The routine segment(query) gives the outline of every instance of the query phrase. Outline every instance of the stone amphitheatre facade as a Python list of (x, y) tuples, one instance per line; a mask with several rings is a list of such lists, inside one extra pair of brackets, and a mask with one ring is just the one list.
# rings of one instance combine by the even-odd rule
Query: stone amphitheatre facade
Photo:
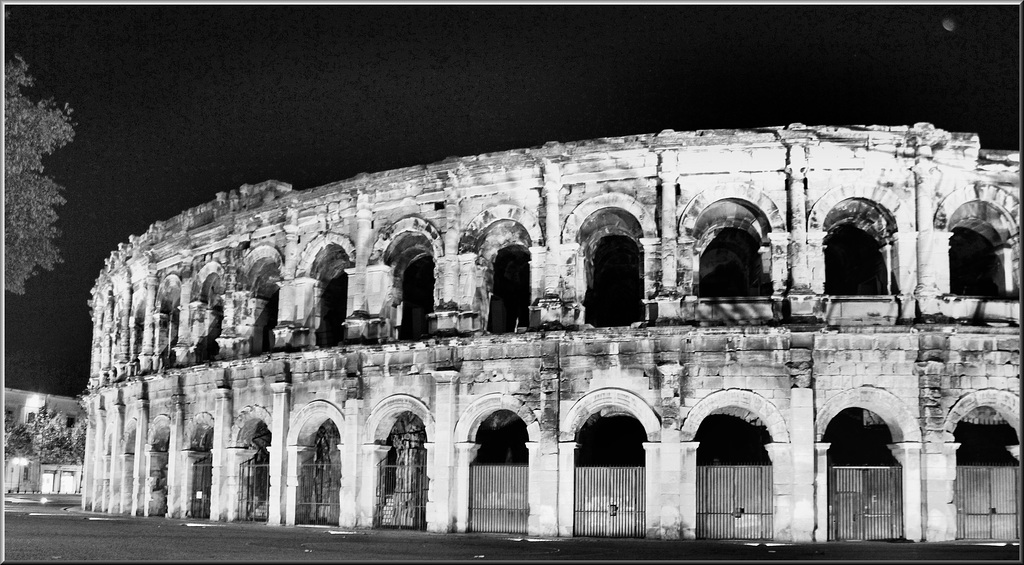
[(492, 531), (551, 536), (626, 536), (795, 540), (1017, 538), (1019, 411), (1019, 151), (984, 151), (976, 134), (946, 132), (930, 125), (813, 127), (795, 124), (785, 127), (674, 132), (558, 143), (370, 174), (300, 192), (277, 180), (242, 187), (149, 228), (111, 253), (92, 291), (93, 340), (84, 507), (109, 513), (357, 527), (408, 527), (440, 532)]

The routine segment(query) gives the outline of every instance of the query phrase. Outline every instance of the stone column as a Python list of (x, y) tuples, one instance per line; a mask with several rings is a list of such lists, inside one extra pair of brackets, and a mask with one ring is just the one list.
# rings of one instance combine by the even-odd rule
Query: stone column
[(560, 168), (553, 162), (547, 159), (543, 163), (543, 191), (545, 211), (545, 238), (547, 245), (547, 258), (544, 271), (544, 298), (558, 297), (560, 267), (559, 262), (560, 257), (558, 252), (561, 243), (560, 217), (559, 210), (559, 193), (562, 185)]
[(345, 527), (355, 527), (360, 525), (360, 509), (361, 485), (364, 478), (364, 471), (362, 465), (360, 434), (363, 418), (360, 408), (363, 401), (354, 399), (347, 399), (342, 402), (345, 419), (343, 429), (339, 430), (343, 442), (339, 446), (341, 453), (341, 484), (340, 499), (342, 506), (339, 517), (339, 525)]
[(456, 509), (455, 532), (464, 533), (468, 530), (470, 497), (470, 464), (475, 458), (480, 445), (473, 442), (460, 442), (455, 443), (457, 463), (456, 478)]
[(176, 364), (183, 365), (189, 363), (189, 355), (192, 343), (191, 328), (191, 319), (192, 315), (191, 304), (191, 286), (192, 288), (191, 276), (182, 281), (179, 298), (179, 310), (177, 334), (176, 342), (170, 343), (170, 337), (172, 330), (173, 321), (168, 321), (168, 337), (169, 345), (172, 346), (176, 357)]
[(639, 242), (641, 244), (644, 256), (642, 268), (643, 268), (643, 294), (641, 298), (644, 300), (653, 298), (657, 293), (657, 289), (660, 285), (660, 281), (657, 275), (659, 261), (661, 238), (640, 238)]
[(133, 324), (131, 323), (132, 313), (132, 288), (130, 280), (128, 280), (122, 292), (120, 300), (121, 306), (121, 317), (119, 321), (120, 332), (119, 347), (120, 351), (117, 361), (120, 363), (127, 363), (130, 359), (130, 350), (131, 344), (130, 337)]
[(230, 388), (216, 388), (215, 395), (214, 437), (211, 448), (212, 458), (211, 507), (210, 519), (214, 521), (223, 521), (227, 519), (226, 510), (232, 504), (231, 492), (226, 483), (229, 468), (233, 462), (229, 456), (229, 447), (231, 443), (230, 432), (233, 419), (233, 395)]
[(793, 539), (793, 458), (793, 446), (789, 443), (770, 443), (765, 446), (772, 463), (772, 470), (773, 486), (772, 491), (773, 523), (773, 539), (777, 541)]
[(271, 385), (273, 392), (272, 435), (272, 441), (270, 447), (270, 479), (268, 509), (268, 525), (281, 525), (284, 518), (282, 506), (284, 502), (284, 489), (286, 472), (287, 456), (285, 445), (288, 434), (290, 414), (290, 394), (291, 384), (287, 382), (276, 382)]
[(106, 425), (106, 412), (101, 397), (97, 396), (92, 402), (95, 421), (94, 428), (93, 457), (89, 462), (92, 468), (90, 476), (93, 482), (91, 486), (92, 494), (89, 501), (91, 510), (98, 511), (103, 508), (102, 495), (102, 487), (104, 478), (103, 465), (107, 439), (105, 431)]
[(794, 542), (803, 543), (814, 541), (815, 519), (815, 466), (816, 462), (815, 443), (815, 430), (814, 391), (810, 388), (791, 388), (790, 442), (791, 440), (792, 515), (791, 538)]
[(124, 416), (125, 408), (124, 404), (116, 403), (113, 408), (112, 419), (112, 446), (109, 473), (110, 486), (106, 508), (108, 513), (121, 513), (121, 470), (123, 461), (124, 449), (121, 445), (124, 432)]
[(363, 479), (359, 495), (360, 523), (368, 528), (374, 524), (376, 500), (376, 491), (378, 476), (378, 465), (387, 457), (390, 447), (371, 443), (362, 445), (363, 457)]
[(288, 445), (287, 448), (288, 458), (287, 458), (285, 519), (283, 524), (291, 526), (296, 525), (296, 512), (298, 500), (298, 490), (300, 475), (300, 466), (310, 459), (312, 456), (313, 447), (297, 445)]
[(889, 445), (894, 456), (901, 463), (903, 480), (903, 492), (904, 536), (909, 541), (922, 541), (921, 466), (921, 442), (901, 442)]
[(680, 512), (681, 534), (682, 539), (695, 539), (696, 525), (696, 505), (697, 497), (696, 487), (697, 477), (697, 450), (699, 442), (691, 441), (679, 442), (681, 453), (681, 505)]
[(828, 468), (827, 455), (830, 443), (818, 441), (815, 445), (815, 493), (816, 505), (815, 518), (814, 541), (819, 542), (828, 541), (830, 516), (828, 505)]
[(677, 251), (677, 202), (676, 187), (678, 179), (677, 166), (677, 153), (664, 151), (659, 153), (660, 165), (659, 178), (661, 189), (661, 287), (660, 294), (664, 296), (678, 296), (676, 259)]
[(955, 539), (956, 527), (956, 511), (953, 503), (954, 493), (953, 487), (956, 474), (956, 450), (960, 445), (956, 443), (926, 442), (923, 448), (923, 473), (926, 513), (924, 528), (924, 539), (928, 541), (949, 541)]
[(790, 231), (788, 254), (792, 278), (792, 287), (789, 294), (821, 294), (812, 289), (813, 276), (808, 259), (808, 253), (806, 195), (806, 177), (808, 166), (805, 147), (800, 145), (788, 147), (788, 163), (786, 169), (786, 181)]
[(156, 302), (156, 296), (158, 281), (157, 277), (153, 274), (149, 274), (145, 280), (145, 286), (146, 298), (143, 339), (140, 361), (140, 370), (144, 372), (153, 370), (156, 366), (155, 359), (155, 351), (156, 331), (154, 331), (154, 317), (158, 310), (159, 306)]
[(826, 275), (825, 270), (825, 245), (823, 241), (827, 234), (826, 232), (818, 230), (806, 231), (806, 241), (807, 239), (805, 258), (810, 276), (809, 287), (812, 294), (821, 294), (825, 293), (825, 279)]
[(435, 382), (435, 437), (427, 439), (434, 440), (426, 444), (433, 457), (428, 456), (428, 462), (432, 461), (433, 465), (427, 469), (429, 482), (426, 512), (427, 527), (429, 531), (445, 533), (451, 531), (454, 516), (452, 512), (452, 483), (454, 467), (452, 439), (451, 435), (455, 425), (457, 404), (458, 371), (435, 371), (431, 372)]
[(101, 357), (101, 371), (105, 371), (110, 369), (112, 362), (112, 343), (115, 325), (114, 319), (115, 311), (115, 301), (112, 291), (107, 291), (106, 300), (106, 308), (104, 320), (102, 326)]
[(771, 252), (770, 259), (771, 267), (770, 276), (772, 283), (772, 299), (781, 300), (788, 290), (787, 288), (790, 275), (789, 263), (790, 257), (789, 250), (791, 246), (790, 238), (790, 234), (785, 232), (769, 232), (769, 237)]
[(914, 322), (916, 316), (915, 297), (915, 290), (918, 285), (918, 265), (916, 260), (918, 236), (918, 232), (896, 232), (894, 236), (894, 244), (896, 249), (897, 279), (899, 283), (900, 305), (900, 323), (909, 324)]
[(172, 398), (172, 409), (168, 451), (167, 474), (167, 517), (176, 518), (184, 518), (183, 500), (185, 496), (183, 485), (183, 465), (181, 459), (182, 447), (184, 440), (184, 396), (180, 394), (174, 394)]
[(917, 245), (916, 264), (917, 262), (918, 280), (914, 292), (918, 297), (932, 297), (938, 294), (935, 275), (932, 269), (932, 262), (934, 258), (934, 242), (930, 235), (934, 232), (932, 217), (935, 211), (934, 201), (938, 182), (938, 171), (932, 161), (932, 151), (929, 145), (920, 145), (917, 150), (917, 156), (913, 170), (915, 182), (916, 225), (919, 235)]
[(575, 441), (558, 442), (558, 489), (557, 496), (558, 502), (557, 506), (558, 512), (558, 537), (569, 537), (573, 536), (574, 518), (575, 472), (575, 458), (578, 445)]
[(679, 539), (681, 535), (681, 518), (680, 511), (682, 500), (681, 488), (682, 484), (682, 460), (678, 430), (663, 428), (661, 432), (661, 440), (659, 452), (659, 463), (657, 471), (657, 479), (660, 483), (659, 488), (659, 496), (653, 501), (661, 519), (660, 532), (662, 539)]
[(225, 449), (226, 467), (224, 471), (226, 488), (227, 492), (224, 498), (229, 502), (224, 508), (227, 522), (232, 522), (238, 519), (239, 513), (239, 509), (238, 498), (240, 494), (241, 488), (239, 476), (240, 468), (240, 464), (251, 457), (255, 452), (255, 450), (246, 448), (230, 446)]
[(643, 447), (645, 451), (645, 497), (646, 537), (663, 537), (662, 533), (663, 527), (661, 497), (661, 475), (660, 471), (661, 465), (661, 443), (643, 442)]
[(147, 445), (149, 416), (149, 402), (145, 399), (139, 399), (137, 404), (136, 433), (134, 449), (135, 457), (132, 471), (133, 479), (133, 487), (131, 495), (131, 507), (126, 509), (134, 516), (142, 515), (146, 503), (145, 498), (147, 487), (148, 466)]

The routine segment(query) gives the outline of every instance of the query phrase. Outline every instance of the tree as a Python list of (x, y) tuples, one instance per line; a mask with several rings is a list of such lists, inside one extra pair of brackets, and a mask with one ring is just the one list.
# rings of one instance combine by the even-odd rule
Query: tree
[(70, 118), (72, 111), (66, 104), (62, 109), (57, 107), (51, 98), (34, 102), (21, 90), (33, 86), (34, 80), (28, 73), (28, 66), (18, 55), (5, 63), (5, 287), (7, 291), (17, 294), (24, 294), (24, 283), (41, 269), (50, 270), (63, 260), (53, 240), (60, 234), (55, 225), (57, 218), (56, 208), (66, 202), (60, 193), (64, 188), (43, 174), (42, 158), (72, 141), (74, 136), (73, 124)]
[(5, 459), (9, 461), (16, 457), (31, 457), (33, 453), (32, 436), (26, 424), (16, 424), (13, 417), (6, 413), (5, 418), (4, 440), (5, 446)]
[(72, 426), (67, 426), (67, 417), (62, 413), (51, 411), (44, 406), (29, 425), (34, 451), (41, 464), (81, 464), (84, 460), (86, 431), (85, 418), (78, 418)]

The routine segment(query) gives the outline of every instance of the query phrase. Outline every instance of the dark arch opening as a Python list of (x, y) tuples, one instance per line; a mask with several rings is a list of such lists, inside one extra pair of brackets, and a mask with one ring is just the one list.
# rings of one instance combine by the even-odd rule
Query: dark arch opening
[(347, 314), (348, 286), (348, 277), (343, 271), (330, 280), (322, 290), (320, 305), (320, 325), (316, 333), (317, 346), (324, 347), (336, 346), (344, 339), (344, 325)]
[(270, 460), (269, 448), (272, 440), (272, 433), (264, 421), (259, 420), (256, 425), (246, 447), (256, 450), (252, 461), (257, 464), (268, 464)]
[(883, 419), (873, 412), (860, 408), (852, 407), (839, 412), (829, 423), (821, 441), (831, 444), (828, 450), (829, 464), (835, 466), (894, 466), (898, 465), (888, 446), (893, 443), (890, 431)]
[(585, 322), (595, 327), (627, 326), (642, 319), (642, 252), (635, 241), (629, 237), (620, 235), (607, 235), (598, 242), (593, 258), (593, 273), (591, 279), (591, 285), (587, 290), (584, 302), (585, 310)]
[(615, 466), (644, 467), (646, 459), (643, 443), (647, 441), (647, 434), (642, 424), (634, 417), (627, 415), (602, 416), (594, 413), (581, 428), (577, 436), (578, 447), (576, 455), (576, 466)]
[(530, 281), (530, 253), (522, 246), (509, 246), (500, 250), (495, 257), (493, 268), (493, 285), (487, 328), (490, 333), (503, 333), (512, 332), (521, 327), (527, 327), (529, 322), (529, 307), (531, 294)]
[(994, 246), (987, 238), (969, 228), (958, 227), (953, 229), (949, 242), (950, 293), (967, 296), (997, 297), (1001, 292), (1001, 282), (1004, 278), (1003, 265)]
[(694, 441), (700, 442), (697, 449), (697, 465), (770, 465), (771, 461), (765, 445), (772, 440), (765, 426), (752, 424), (738, 417), (724, 414), (713, 414), (706, 417), (701, 423), (695, 435)]
[(193, 451), (210, 452), (212, 449), (214, 434), (214, 429), (211, 427), (203, 425), (198, 427), (191, 438), (190, 449)]
[(1007, 423), (976, 423), (960, 421), (954, 430), (954, 438), (961, 446), (956, 450), (956, 459), (957, 465), (975, 465), (994, 466), (1019, 465), (1017, 460), (1005, 447), (1018, 444), (1017, 432)]
[(825, 293), (835, 295), (880, 295), (886, 292), (887, 267), (877, 241), (861, 229), (845, 223), (831, 230), (825, 238)]
[(258, 316), (254, 325), (254, 331), (253, 354), (258, 354), (271, 351), (275, 343), (273, 331), (277, 324), (277, 320), (279, 305), (279, 290), (275, 290), (266, 301)]
[(405, 269), (402, 279), (402, 322), (399, 329), (399, 340), (412, 340), (419, 339), (428, 333), (428, 322), (427, 315), (433, 311), (435, 278), (434, 273), (435, 266), (433, 257), (426, 255), (415, 260)]
[(480, 445), (475, 458), (474, 462), (478, 464), (526, 464), (529, 460), (529, 454), (526, 444), (529, 440), (526, 424), (517, 414), (508, 410), (498, 410), (486, 418), (481, 424), (476, 435), (476, 443)]
[(702, 253), (700, 259), (700, 277), (698, 289), (701, 297), (739, 297), (771, 295), (771, 283), (763, 281), (763, 269), (758, 241), (747, 232), (736, 228), (725, 228), (720, 231)]

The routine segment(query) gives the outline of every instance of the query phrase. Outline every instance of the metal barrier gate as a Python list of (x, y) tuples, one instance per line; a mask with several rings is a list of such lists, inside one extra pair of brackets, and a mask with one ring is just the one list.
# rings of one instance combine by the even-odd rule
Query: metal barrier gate
[(529, 515), (528, 492), (528, 465), (470, 465), (469, 532), (526, 533)]
[(767, 540), (773, 538), (773, 498), (772, 467), (768, 465), (697, 465), (696, 496), (696, 521), (695, 534), (697, 539), (738, 539)]
[(428, 488), (425, 464), (404, 465), (388, 464), (382, 462), (378, 467), (377, 500), (373, 524), (375, 528), (426, 529), (425, 512)]
[(261, 462), (264, 458), (258, 453), (250, 459), (240, 464), (239, 477), (239, 496), (238, 521), (266, 521), (268, 517), (270, 467), (268, 463)]
[(297, 524), (328, 525), (338, 525), (340, 512), (340, 485), (341, 475), (340, 464), (307, 464), (299, 466), (299, 479), (297, 496), (295, 520)]
[(903, 511), (902, 468), (897, 466), (857, 466), (843, 467), (829, 467), (828, 488), (829, 522), (829, 540), (882, 540), (903, 538)]
[(610, 537), (645, 537), (646, 531), (645, 502), (645, 467), (575, 467), (575, 488), (573, 536)]
[(957, 511), (957, 539), (998, 539), (1002, 540), (1019, 539), (1019, 527), (1017, 511), (1020, 501), (1020, 466), (956, 466), (955, 503)]
[(212, 455), (208, 454), (192, 463), (192, 487), (188, 514), (190, 518), (205, 519), (210, 519), (211, 506), (212, 476), (213, 472)]

